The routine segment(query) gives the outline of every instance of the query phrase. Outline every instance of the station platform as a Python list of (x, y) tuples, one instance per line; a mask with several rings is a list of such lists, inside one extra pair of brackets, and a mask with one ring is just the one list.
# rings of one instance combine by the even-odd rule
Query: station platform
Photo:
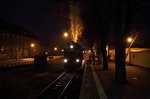
[(3, 68), (9, 67), (13, 67), (14, 65), (14, 67), (19, 65), (32, 64), (33, 64), (34, 59), (32, 58), (21, 58), (19, 59), (12, 59), (1, 61), (0, 62), (0, 69)]
[(102, 68), (102, 64), (97, 65), (85, 64), (84, 72), (82, 82), (80, 94), (80, 99), (150, 99), (150, 78), (149, 80), (150, 73), (150, 69), (144, 68), (138, 67), (140, 66), (126, 65), (126, 73), (127, 83), (123, 84), (121, 84), (115, 83), (114, 79), (115, 73), (115, 63), (113, 62), (109, 62), (108, 65), (109, 65), (108, 70), (103, 70)]
[(98, 77), (94, 67), (94, 65), (90, 64), (86, 64), (84, 70), (82, 85), (81, 86), (80, 99), (107, 99), (106, 93), (105, 92), (99, 79), (99, 77)]
[[(14, 67), (23, 65), (32, 64), (33, 64), (34, 60), (34, 58), (21, 58), (17, 59), (12, 59), (4, 60), (0, 61), (0, 69), (3, 68)], [(47, 58), (47, 62), (48, 61), (59, 59), (63, 57), (64, 56), (48, 56)], [(51, 59), (51, 57), (52, 57), (52, 58)]]

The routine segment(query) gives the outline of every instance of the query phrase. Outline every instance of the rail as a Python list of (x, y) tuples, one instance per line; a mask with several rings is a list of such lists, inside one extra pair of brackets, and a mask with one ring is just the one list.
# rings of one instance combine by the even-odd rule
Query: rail
[(61, 99), (61, 98), (71, 82), (76, 73), (72, 73), (64, 72), (61, 74), (60, 75), (60, 76), (46, 87), (33, 98), (34, 99), (38, 99), (36, 98), (40, 99), (38, 98), (42, 99), (44, 98), (53, 99)]

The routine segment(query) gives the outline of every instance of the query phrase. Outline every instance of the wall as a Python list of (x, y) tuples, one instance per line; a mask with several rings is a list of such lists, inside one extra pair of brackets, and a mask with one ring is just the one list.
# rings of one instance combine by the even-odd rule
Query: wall
[[(140, 66), (150, 68), (150, 48), (132, 48), (131, 47), (130, 52), (126, 58), (126, 62), (131, 64)], [(113, 49), (114, 50), (109, 50), (110, 60), (115, 60), (115, 50)], [(128, 48), (126, 48), (126, 54), (128, 52)]]
[(132, 64), (144, 67), (149, 68), (150, 68), (150, 51), (138, 51), (136, 52), (131, 52), (130, 55), (130, 64)]

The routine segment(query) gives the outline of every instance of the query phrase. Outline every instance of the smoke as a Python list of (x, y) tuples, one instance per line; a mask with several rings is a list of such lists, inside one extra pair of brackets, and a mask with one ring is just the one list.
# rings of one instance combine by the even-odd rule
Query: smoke
[(70, 12), (69, 17), (71, 25), (70, 27), (72, 39), (74, 42), (78, 42), (79, 38), (80, 37), (81, 37), (84, 27), (83, 26), (83, 21), (81, 19), (81, 5), (78, 3), (76, 3), (72, 1), (70, 2), (69, 3)]

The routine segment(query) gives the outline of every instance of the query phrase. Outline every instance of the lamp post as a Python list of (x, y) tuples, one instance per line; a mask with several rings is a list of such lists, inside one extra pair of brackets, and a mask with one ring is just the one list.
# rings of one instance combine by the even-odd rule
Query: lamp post
[(127, 57), (129, 54), (131, 47), (133, 43), (133, 39), (130, 37), (127, 38), (127, 43), (129, 43), (129, 47), (127, 52), (126, 55), (126, 60), (127, 58)]
[(136, 39), (140, 33), (139, 31), (134, 38), (133, 40), (131, 37), (127, 38), (127, 40), (130, 44), (128, 50), (126, 54), (126, 59), (130, 51), (131, 47)]
[(34, 49), (33, 48), (35, 47), (35, 43), (31, 43), (30, 45), (31, 49), (31, 56), (35, 55), (34, 54)]

